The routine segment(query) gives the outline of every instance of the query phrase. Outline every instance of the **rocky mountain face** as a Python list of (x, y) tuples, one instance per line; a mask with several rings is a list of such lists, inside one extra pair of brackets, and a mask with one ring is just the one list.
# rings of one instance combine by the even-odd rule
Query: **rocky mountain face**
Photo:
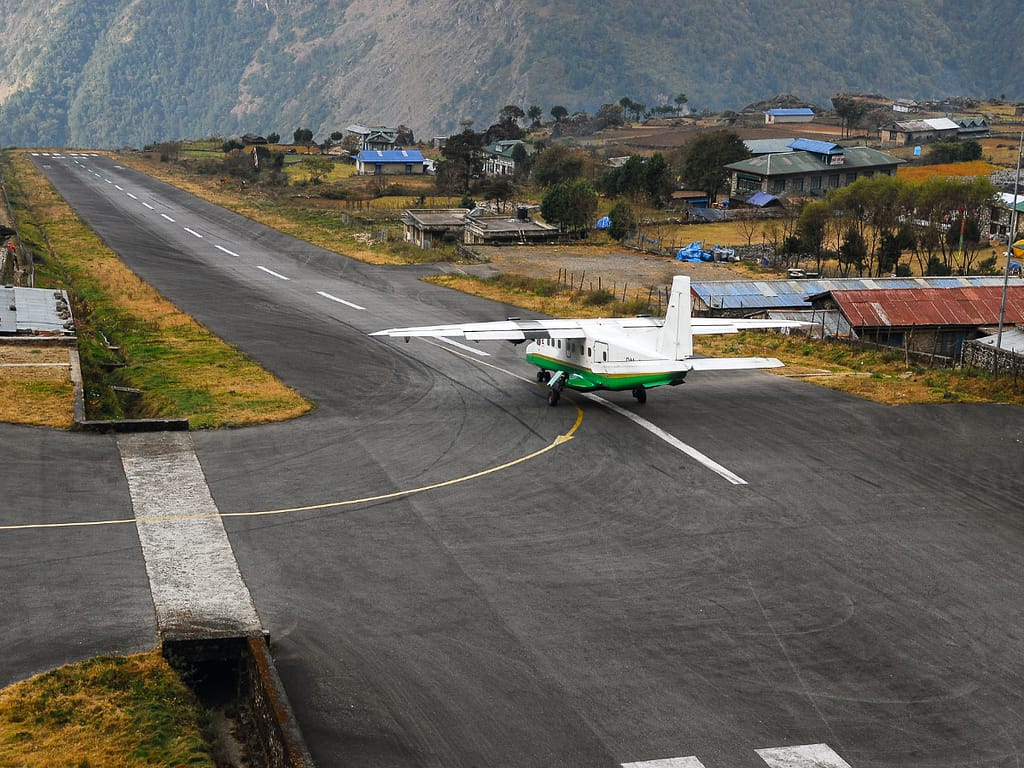
[(353, 122), (410, 126), (418, 139), (453, 132), (462, 120), (473, 119), (478, 128), (492, 123), (503, 105), (588, 111), (626, 97), (650, 107), (670, 104), (683, 92), (691, 109), (735, 109), (782, 92), (825, 106), (836, 91), (871, 91), (921, 100), (966, 94), (1024, 99), (1024, 83), (1019, 78), (1024, 20), (1015, 0), (980, 0), (966, 5), (948, 0), (859, 0), (853, 4), (818, 0), (703, 2), (686, 0), (218, 0), (5, 0), (0, 17), (3, 44), (0, 68), (0, 140), (4, 145), (110, 147), (184, 138), (276, 132), (288, 138), (297, 127), (311, 127), (319, 140)]

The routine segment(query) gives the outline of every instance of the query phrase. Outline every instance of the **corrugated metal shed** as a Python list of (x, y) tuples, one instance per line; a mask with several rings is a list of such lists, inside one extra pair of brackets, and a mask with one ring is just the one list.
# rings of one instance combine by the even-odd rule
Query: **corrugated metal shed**
[(845, 150), (835, 143), (817, 140), (802, 138), (796, 138), (790, 145), (791, 149), (795, 151), (808, 151), (817, 154), (827, 155), (834, 154), (843, 154)]
[(813, 110), (808, 107), (803, 107), (801, 108), (773, 108), (766, 111), (765, 114), (776, 116), (813, 116), (814, 114)]
[[(1020, 328), (1004, 328), (1002, 336), (1000, 348), (1009, 352), (1020, 355), (1024, 355), (1024, 329)], [(980, 344), (984, 344), (991, 347), (995, 348), (998, 333), (975, 340)]]
[(73, 321), (66, 292), (61, 290), (25, 288), (21, 287), (0, 287), (0, 334), (5, 335), (74, 335)]
[(793, 151), (791, 145), (795, 138), (776, 138), (772, 139), (747, 139), (742, 141), (750, 153), (754, 156)]
[[(1001, 285), (952, 288), (915, 288), (876, 290), (831, 291), (831, 299), (854, 328), (889, 328), (935, 326), (957, 326), (976, 327), (998, 323), (1002, 291)], [(1024, 323), (1024, 286), (1013, 286), (1008, 289), (1005, 317), (1007, 323)]]
[(1002, 286), (1003, 276), (968, 276), (962, 277), (855, 278), (768, 280), (702, 281), (690, 283), (694, 310), (754, 311), (772, 309), (811, 309), (810, 297), (832, 291), (851, 290), (869, 290), (987, 286)]

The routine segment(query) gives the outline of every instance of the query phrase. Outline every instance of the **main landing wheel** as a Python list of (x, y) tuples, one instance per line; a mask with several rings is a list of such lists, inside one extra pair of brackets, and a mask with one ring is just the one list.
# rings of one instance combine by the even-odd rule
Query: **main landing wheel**
[(647, 399), (646, 389), (641, 386), (633, 388), (632, 393), (633, 395), (640, 404), (645, 403)]
[(553, 407), (557, 405), (559, 401), (560, 397), (560, 393), (555, 389), (550, 389), (547, 396), (547, 401), (549, 405)]
[(542, 383), (546, 383), (550, 381), (551, 375), (550, 371), (542, 369), (537, 371), (536, 377), (537, 381)]

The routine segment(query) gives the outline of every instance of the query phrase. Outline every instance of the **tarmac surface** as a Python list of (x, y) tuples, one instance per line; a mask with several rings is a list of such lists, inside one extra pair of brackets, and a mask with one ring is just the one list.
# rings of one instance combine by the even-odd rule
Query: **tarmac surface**
[[(655, 389), (642, 407), (626, 393), (606, 393), (603, 402), (569, 393), (552, 409), (517, 347), (371, 340), (366, 333), (393, 326), (503, 318), (514, 310), (418, 282), (427, 268), (370, 267), (298, 242), (99, 157), (63, 154), (34, 158), (64, 197), (128, 264), (175, 303), (317, 403), (310, 416), (267, 427), (191, 433), (192, 442), (255, 609), (272, 640), (279, 671), (313, 756), (321, 766), (642, 766), (646, 768), (1018, 766), (1024, 754), (1024, 608), (1020, 574), (1024, 572), (1024, 411), (1006, 406), (887, 407), (763, 372), (694, 375), (681, 387)], [(2, 528), (44, 522), (132, 519), (132, 498), (115, 437), (0, 426), (4, 458), (0, 487), (0, 551), (4, 565), (1, 685), (92, 654), (150, 649), (158, 636), (146, 560), (133, 524), (48, 529)]]

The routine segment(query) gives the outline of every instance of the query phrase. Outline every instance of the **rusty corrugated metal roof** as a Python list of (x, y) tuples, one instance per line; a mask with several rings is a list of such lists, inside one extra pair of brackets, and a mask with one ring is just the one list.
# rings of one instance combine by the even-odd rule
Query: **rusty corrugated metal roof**
[[(967, 326), (991, 325), (998, 322), (1002, 292), (1002, 286), (972, 286), (953, 288), (920, 288), (836, 291), (831, 292), (832, 298), (853, 327)], [(1009, 286), (1007, 293), (1005, 322), (1012, 324), (1024, 322), (1024, 286)]]

